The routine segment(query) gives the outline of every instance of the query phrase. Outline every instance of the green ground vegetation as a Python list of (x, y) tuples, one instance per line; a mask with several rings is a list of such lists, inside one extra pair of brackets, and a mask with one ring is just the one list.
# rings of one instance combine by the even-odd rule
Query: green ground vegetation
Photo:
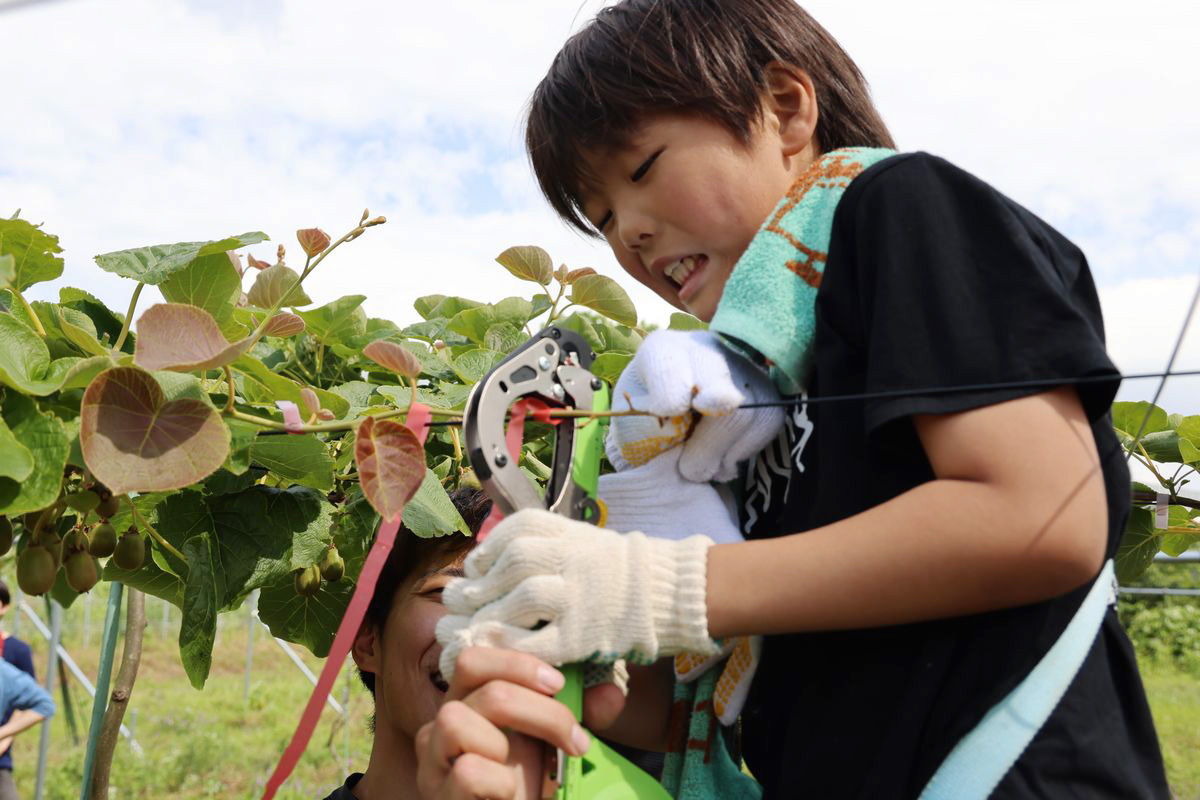
[[(144, 660), (130, 708), (137, 710), (135, 736), (146, 752), (140, 758), (123, 739), (114, 762), (111, 800), (170, 797), (174, 800), (257, 798), (293, 730), (312, 686), (260, 626), (256, 631), (249, 697), (244, 698), (248, 616), (243, 612), (223, 616), (215, 648), (212, 674), (203, 692), (191, 688), (177, 655), (178, 610), (172, 609), (164, 627), (161, 602), (148, 597)], [(1200, 800), (1200, 692), (1200, 669), (1179, 643), (1181, 634), (1152, 622), (1172, 608), (1200, 609), (1197, 600), (1122, 600), (1122, 617), (1131, 621), (1146, 690), (1151, 704), (1172, 789), (1178, 800)], [(363, 769), (369, 756), (371, 699), (348, 665), (341, 674), (333, 696), (340, 701), (348, 699), (348, 723), (327, 707), (309, 747), (296, 770), (278, 796), (283, 800), (312, 800), (326, 796), (350, 772)], [(54, 800), (74, 800), (78, 795), (91, 702), (78, 683), (71, 679), (72, 706), (80, 728), (80, 741), (73, 741), (62, 710), (52, 721), (44, 797)], [(81, 601), (65, 614), (64, 643), (87, 675), (96, 675), (99, 631), (104, 607), (102, 594), (93, 598), (90, 610)], [(34, 796), (40, 727), (18, 738), (14, 746), (16, 782), (23, 797)], [(44, 672), (48, 648), (23, 616), (19, 635), (32, 644), (38, 670)], [(323, 663), (301, 648), (295, 649), (317, 674)], [(1191, 575), (1158, 573), (1157, 581), (1186, 581)], [(89, 624), (84, 626), (84, 610), (89, 611)]]

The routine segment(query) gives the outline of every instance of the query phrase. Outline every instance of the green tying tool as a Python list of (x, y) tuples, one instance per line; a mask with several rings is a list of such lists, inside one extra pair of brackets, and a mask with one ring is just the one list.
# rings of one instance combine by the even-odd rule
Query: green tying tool
[[(589, 371), (595, 355), (584, 339), (573, 331), (554, 326), (544, 329), (494, 367), (472, 390), (464, 414), (463, 431), (468, 457), (483, 488), (505, 516), (523, 508), (542, 508), (593, 524), (600, 522), (601, 513), (595, 497), (606, 424), (600, 418), (564, 419), (555, 426), (555, 443), (550, 475), (544, 494), (521, 472), (506, 440), (505, 420), (510, 408), (519, 401), (539, 401), (547, 406), (600, 412), (609, 409), (608, 386)], [(560, 750), (553, 754), (542, 797), (558, 800), (652, 800), (671, 797), (659, 782), (593, 736), (590, 749), (582, 757), (568, 756)], [(570, 708), (577, 720), (581, 719), (583, 688), (581, 664), (563, 666), (566, 684), (556, 697)]]

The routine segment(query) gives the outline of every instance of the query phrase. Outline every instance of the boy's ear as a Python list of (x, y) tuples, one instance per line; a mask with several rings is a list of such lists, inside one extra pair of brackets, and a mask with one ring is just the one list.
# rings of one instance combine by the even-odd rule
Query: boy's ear
[(381, 648), (381, 631), (368, 620), (364, 620), (359, 629), (352, 644), (351, 653), (356, 665), (365, 672), (379, 673), (379, 652)]
[(816, 129), (819, 116), (819, 110), (814, 86), (810, 76), (803, 70), (782, 62), (770, 62), (765, 68), (764, 122), (777, 128), (785, 156), (796, 156), (811, 147), (811, 157), (819, 156), (820, 146), (816, 139)]

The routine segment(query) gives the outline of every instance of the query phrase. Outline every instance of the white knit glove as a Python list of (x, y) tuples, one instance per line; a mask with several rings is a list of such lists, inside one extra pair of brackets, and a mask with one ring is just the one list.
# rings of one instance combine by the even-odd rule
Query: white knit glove
[[(677, 466), (684, 478), (695, 482), (728, 481), (736, 477), (738, 463), (752, 457), (776, 436), (785, 416), (782, 407), (734, 410), (745, 403), (777, 401), (780, 397), (765, 372), (724, 346), (709, 332), (660, 330), (648, 334), (616, 383), (613, 395), (613, 410), (638, 409), (656, 416), (614, 417), (606, 443), (606, 453), (617, 472), (646, 463), (658, 455), (682, 443), (684, 449)], [(689, 435), (693, 411), (703, 415)]]
[(451, 680), (459, 653), (466, 647), (477, 645), (514, 649), (530, 653), (551, 664), (612, 661), (623, 657), (633, 663), (649, 663), (661, 656), (682, 652), (711, 653), (719, 649), (708, 633), (706, 603), (707, 537), (694, 536), (678, 541), (651, 538), (636, 532), (623, 535), (538, 509), (524, 509), (503, 519), (465, 561), (465, 578), (451, 581), (443, 591), (443, 602), (449, 613), (437, 624), (437, 637), (443, 646), (439, 667), (446, 681)]
[(649, 536), (670, 539), (682, 539), (693, 534), (703, 533), (718, 543), (738, 542), (743, 540), (737, 524), (735, 511), (730, 497), (723, 496), (715, 486), (706, 482), (697, 483), (684, 479), (677, 466), (684, 449), (676, 446), (640, 466), (630, 467), (620, 472), (599, 476), (597, 495), (605, 508), (604, 528), (620, 532), (640, 531)]

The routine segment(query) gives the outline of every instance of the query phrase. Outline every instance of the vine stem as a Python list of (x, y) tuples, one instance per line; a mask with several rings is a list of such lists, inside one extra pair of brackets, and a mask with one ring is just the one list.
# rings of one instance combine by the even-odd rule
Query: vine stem
[(1160, 483), (1174, 494), (1174, 483), (1163, 478), (1154, 466), (1153, 459), (1149, 456), (1142, 443), (1138, 441), (1137, 446), (1142, 458), (1140, 459), (1143, 463), (1151, 472)]
[(138, 282), (133, 293), (120, 331), (117, 339), (113, 346), (113, 350), (120, 351), (128, 335), (133, 315), (141, 292), (145, 284), (142, 282)]
[(47, 334), (36, 313), (20, 291), (16, 288), (15, 284), (8, 287), (11, 292), (20, 302), (24, 310), (32, 322), (36, 332), (43, 338), (46, 338)]
[(166, 550), (183, 562), (187, 563), (186, 557), (166, 540), (145, 519), (130, 498), (126, 494), (126, 499), (130, 507), (132, 513), (141, 528), (145, 530)]
[[(559, 302), (562, 298), (566, 289), (566, 284), (564, 284), (560, 281), (559, 291), (557, 297), (552, 299), (549, 313), (547, 317), (547, 324), (552, 323), (556, 318), (556, 309)], [(548, 290), (545, 293), (548, 300), (551, 299)]]
[[(272, 430), (285, 431), (300, 433), (319, 433), (356, 430), (358, 426), (366, 417), (360, 417), (353, 420), (299, 426), (289, 429), (285, 423), (278, 421), (249, 414), (233, 409), (227, 413), (227, 416)], [(377, 420), (397, 417), (408, 413), (409, 407), (403, 407), (376, 414), (368, 415)], [(431, 408), (430, 413), (435, 416), (459, 417), (457, 421), (461, 421), (461, 411)]]
[(367, 228), (386, 223), (386, 217), (380, 216), (372, 219), (364, 219), (354, 228), (345, 234), (314, 258), (310, 256), (297, 281), (287, 288), (275, 302), (262, 321), (250, 335), (256, 341), (262, 336), (271, 318), (275, 316), (284, 305), (287, 299), (302, 283), (309, 274), (331, 253), (339, 246), (362, 235)]
[(88, 800), (107, 800), (109, 793), (109, 776), (122, 721), (130, 699), (140, 664), (143, 637), (146, 621), (144, 606), (144, 593), (130, 586), (128, 590), (126, 628), (121, 662), (103, 719), (96, 747), (93, 773)]
[(234, 410), (234, 403), (235, 391), (234, 380), (232, 372), (228, 365), (223, 365), (222, 369), (224, 370), (228, 386), (228, 395), (224, 411), (228, 413)]

